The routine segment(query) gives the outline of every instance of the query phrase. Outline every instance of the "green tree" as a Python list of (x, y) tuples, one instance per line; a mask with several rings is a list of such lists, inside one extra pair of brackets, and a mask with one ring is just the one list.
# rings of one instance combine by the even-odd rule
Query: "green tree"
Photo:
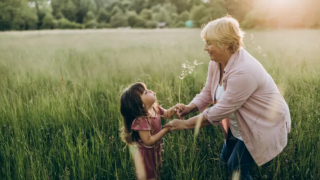
[(111, 16), (114, 16), (116, 14), (122, 14), (123, 13), (122, 9), (118, 6), (114, 6), (111, 11)]
[(13, 29), (22, 30), (37, 29), (38, 17), (36, 13), (36, 8), (31, 6), (30, 8), (30, 4), (27, 3), (29, 2), (22, 2), (18, 8), (18, 10), (15, 15), (13, 20), (12, 25)]
[(76, 21), (75, 22), (82, 24), (84, 22), (84, 18), (85, 18), (88, 12), (89, 11), (93, 12), (95, 15), (97, 11), (97, 5), (96, 7), (95, 1), (91, 0), (77, 0), (77, 3), (75, 3), (77, 7), (76, 14), (75, 13), (76, 17)]
[(128, 20), (126, 16), (122, 13), (118, 13), (111, 17), (110, 23), (111, 27), (115, 28), (119, 27), (123, 27), (128, 26)]
[(132, 27), (138, 27), (137, 24), (138, 24), (137, 20), (139, 17), (135, 11), (130, 11), (126, 13), (128, 14), (127, 15), (128, 25)]
[(90, 21), (95, 20), (95, 17), (93, 12), (89, 11), (88, 11), (84, 19), (84, 23), (86, 23)]
[(210, 18), (206, 17), (208, 16), (206, 7), (205, 6), (201, 4), (201, 5), (196, 6), (191, 9), (190, 15), (191, 19), (194, 23), (194, 26), (199, 27), (203, 25), (203, 24), (208, 22), (206, 21)]
[(22, 1), (20, 0), (1, 0), (0, 5), (0, 30), (8, 30), (13, 28), (13, 24), (12, 23), (15, 18), (17, 15), (19, 11), (19, 7), (20, 7)]
[(148, 20), (147, 22), (146, 20), (145, 27), (147, 28), (151, 28), (149, 29), (153, 28), (156, 28), (157, 26), (157, 22), (152, 20)]
[(164, 10), (165, 8), (169, 14), (170, 15), (174, 14), (178, 14), (177, 11), (177, 7), (174, 5), (170, 3), (165, 3), (163, 6)]
[(146, 0), (131, 0), (132, 2), (128, 8), (128, 10), (135, 11), (138, 13), (136, 14), (140, 14), (140, 13), (145, 7), (146, 9)]
[(228, 14), (235, 18), (240, 22), (242, 22), (247, 14), (247, 13), (251, 11), (253, 7), (253, 0), (243, 0), (239, 1), (231, 0), (225, 0), (225, 6)]
[(208, 16), (210, 20), (213, 20), (221, 17), (227, 15), (227, 12), (225, 6), (225, 0), (211, 0), (208, 4), (208, 11), (207, 11), (209, 15)]
[(51, 4), (52, 12), (53, 16), (54, 16), (58, 19), (63, 18), (61, 16), (58, 18), (58, 14), (59, 14), (61, 13), (62, 15), (61, 10), (62, 7), (61, 7), (64, 2), (63, 0), (51, 0), (50, 6)]
[(98, 24), (93, 13), (94, 12), (88, 11), (85, 18), (84, 17), (84, 22), (85, 28), (95, 28), (99, 25)]
[(70, 22), (69, 20), (65, 18), (60, 18), (62, 19), (57, 20), (57, 28), (62, 29), (77, 29), (82, 28), (82, 25), (79, 24), (74, 22)]
[(97, 19), (99, 23), (106, 23), (110, 22), (111, 14), (112, 13), (109, 13), (105, 10), (104, 9), (100, 9), (99, 13), (98, 14)]
[(68, 19), (70, 21), (76, 21), (76, 16), (77, 8), (73, 2), (74, 1), (69, 0), (68, 2), (67, 0), (65, 4), (64, 2), (64, 4), (61, 8), (61, 12), (63, 13), (64, 17)]
[(169, 24), (171, 23), (171, 18), (169, 13), (165, 8), (161, 6), (158, 11), (159, 12), (153, 12), (151, 16), (153, 17), (151, 19), (156, 22), (165, 22)]
[(184, 22), (190, 19), (190, 13), (187, 11), (185, 11), (181, 13), (178, 17), (178, 21), (183, 22)]
[(173, 1), (169, 1), (177, 8), (177, 13), (179, 14), (183, 12), (184, 11), (189, 10), (189, 8), (188, 10), (189, 6), (188, 4), (190, 0), (171, 0)]
[(140, 13), (140, 17), (145, 20), (148, 21), (146, 20), (151, 20), (152, 16), (152, 11), (149, 9), (143, 9)]
[(57, 22), (54, 18), (52, 14), (49, 12), (45, 14), (45, 16), (42, 21), (42, 25), (41, 28), (44, 29), (53, 29), (57, 26)]

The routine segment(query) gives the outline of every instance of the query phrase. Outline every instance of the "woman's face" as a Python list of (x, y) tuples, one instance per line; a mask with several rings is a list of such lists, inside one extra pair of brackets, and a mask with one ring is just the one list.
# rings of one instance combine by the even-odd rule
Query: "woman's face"
[(206, 41), (206, 43), (204, 49), (204, 50), (208, 52), (208, 56), (209, 55), (211, 60), (216, 62), (219, 63), (223, 62), (229, 59), (225, 59), (228, 57), (228, 53), (223, 50), (223, 46), (222, 48), (219, 47), (215, 41)]

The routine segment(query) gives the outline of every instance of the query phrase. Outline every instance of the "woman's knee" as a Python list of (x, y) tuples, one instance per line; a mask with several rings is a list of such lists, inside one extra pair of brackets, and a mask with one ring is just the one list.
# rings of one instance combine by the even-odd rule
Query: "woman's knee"
[(240, 169), (238, 168), (239, 166), (238, 162), (231, 161), (233, 160), (231, 159), (230, 158), (227, 164), (228, 170), (231, 174), (232, 173), (235, 171), (238, 171)]

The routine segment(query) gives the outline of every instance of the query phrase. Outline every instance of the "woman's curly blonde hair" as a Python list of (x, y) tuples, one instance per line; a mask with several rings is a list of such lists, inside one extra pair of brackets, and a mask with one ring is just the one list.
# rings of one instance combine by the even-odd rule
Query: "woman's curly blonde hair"
[(208, 41), (212, 41), (216, 42), (219, 47), (226, 46), (227, 46), (229, 50), (232, 54), (236, 52), (242, 47), (243, 47), (243, 42), (244, 32), (240, 29), (238, 21), (232, 17), (228, 15), (228, 16), (223, 17), (209, 22), (209, 23), (205, 25), (201, 32), (201, 36), (203, 40)]

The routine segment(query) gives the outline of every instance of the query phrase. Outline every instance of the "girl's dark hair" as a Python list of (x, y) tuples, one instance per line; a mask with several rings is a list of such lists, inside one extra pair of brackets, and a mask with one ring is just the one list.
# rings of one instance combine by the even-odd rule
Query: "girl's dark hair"
[(136, 131), (132, 131), (131, 128), (132, 122), (138, 117), (148, 117), (148, 111), (143, 107), (143, 103), (141, 97), (141, 96), (146, 89), (146, 87), (144, 83), (135, 83), (125, 90), (121, 96), (120, 103), (120, 111), (123, 117), (123, 126), (121, 129), (121, 136), (123, 141), (130, 145), (139, 139), (139, 133)]

